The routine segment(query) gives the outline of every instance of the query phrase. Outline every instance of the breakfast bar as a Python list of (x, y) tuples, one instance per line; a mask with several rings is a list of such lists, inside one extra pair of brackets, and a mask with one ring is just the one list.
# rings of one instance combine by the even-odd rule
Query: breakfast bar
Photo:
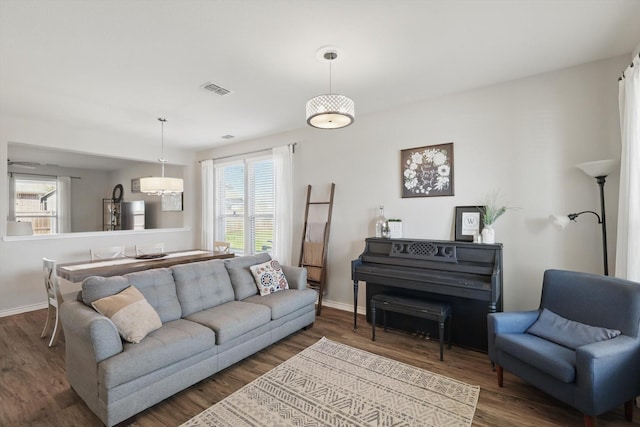
[(234, 257), (233, 253), (210, 251), (195, 249), (163, 253), (160, 257), (142, 259), (131, 257), (116, 258), (112, 259), (95, 261), (86, 261), (60, 264), (56, 267), (58, 276), (71, 282), (81, 282), (86, 278), (92, 276), (100, 276), (107, 277), (127, 274), (133, 272), (157, 268), (162, 268), (182, 264), (213, 259), (221, 259)]

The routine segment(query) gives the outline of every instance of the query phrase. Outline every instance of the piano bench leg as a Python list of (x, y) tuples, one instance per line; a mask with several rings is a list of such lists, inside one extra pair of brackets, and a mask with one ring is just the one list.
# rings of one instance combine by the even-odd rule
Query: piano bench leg
[(372, 341), (375, 341), (376, 318), (376, 313), (375, 302), (372, 302), (371, 308), (371, 312), (372, 332)]
[(443, 361), (443, 357), (444, 337), (444, 321), (440, 321), (438, 322), (439, 336), (440, 356), (440, 361)]
[(386, 310), (383, 310), (383, 323), (384, 331), (387, 332), (387, 314)]
[(496, 368), (498, 385), (499, 387), (503, 387), (503, 368), (499, 365), (496, 364)]

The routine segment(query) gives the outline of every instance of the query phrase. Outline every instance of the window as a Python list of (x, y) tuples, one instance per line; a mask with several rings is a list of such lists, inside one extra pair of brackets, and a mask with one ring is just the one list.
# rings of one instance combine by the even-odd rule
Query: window
[(274, 160), (270, 156), (242, 160), (234, 162), (215, 165), (216, 180), (216, 213), (215, 240), (231, 242), (231, 251), (239, 255), (252, 254), (262, 252), (272, 252), (274, 244), (275, 195), (274, 190)]
[(14, 186), (13, 190), (14, 194), (14, 215), (16, 221), (25, 222), (32, 222), (33, 234), (53, 234), (58, 232), (57, 191), (57, 180), (53, 177), (33, 177), (26, 175), (20, 175), (14, 174), (13, 179)]

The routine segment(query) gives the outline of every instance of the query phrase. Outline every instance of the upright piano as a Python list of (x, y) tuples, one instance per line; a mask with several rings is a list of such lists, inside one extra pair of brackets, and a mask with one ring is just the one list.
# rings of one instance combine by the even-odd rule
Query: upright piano
[[(354, 330), (357, 324), (358, 282), (366, 281), (366, 320), (370, 322), (370, 299), (378, 293), (390, 293), (407, 297), (450, 303), (453, 307), (452, 328), (452, 342), (456, 345), (487, 352), (487, 313), (502, 311), (502, 245), (451, 241), (406, 239), (366, 238), (364, 252), (350, 264), (354, 290)], [(393, 328), (437, 336), (437, 325), (427, 321), (394, 313), (387, 313), (387, 325)]]

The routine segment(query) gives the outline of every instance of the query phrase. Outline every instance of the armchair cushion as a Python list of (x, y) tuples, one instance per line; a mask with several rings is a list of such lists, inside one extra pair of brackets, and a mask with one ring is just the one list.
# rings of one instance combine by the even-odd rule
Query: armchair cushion
[(570, 320), (556, 314), (545, 308), (543, 308), (536, 322), (528, 328), (526, 332), (553, 342), (574, 350), (579, 347), (588, 344), (613, 338), (622, 333), (618, 330), (592, 326), (582, 323)]
[(515, 357), (521, 360), (525, 360), (528, 364), (549, 375), (565, 383), (571, 383), (575, 381), (576, 373), (575, 365), (576, 361), (576, 355), (575, 351), (530, 334), (501, 334), (496, 337), (496, 345), (502, 351)]

